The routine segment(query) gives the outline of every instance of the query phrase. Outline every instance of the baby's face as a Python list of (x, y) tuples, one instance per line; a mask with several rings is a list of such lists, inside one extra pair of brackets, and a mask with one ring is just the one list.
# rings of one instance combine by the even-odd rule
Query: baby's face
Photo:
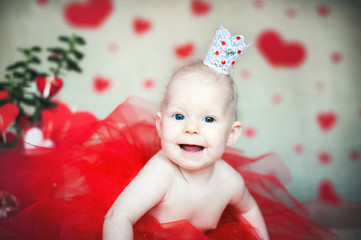
[(184, 169), (193, 170), (201, 169), (211, 165), (216, 161), (221, 158), (227, 145), (232, 145), (238, 138), (241, 126), (239, 122), (235, 122), (233, 109), (230, 95), (230, 91), (224, 83), (206, 80), (209, 75), (201, 72), (183, 73), (175, 78), (168, 90), (168, 98), (157, 118), (157, 126), (159, 134), (161, 138), (162, 148), (168, 158)]

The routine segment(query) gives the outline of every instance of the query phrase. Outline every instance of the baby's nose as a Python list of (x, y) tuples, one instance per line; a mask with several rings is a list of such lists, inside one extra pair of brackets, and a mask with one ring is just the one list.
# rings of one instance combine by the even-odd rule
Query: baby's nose
[(191, 122), (190, 122), (185, 125), (187, 126), (185, 126), (183, 131), (184, 133), (193, 135), (194, 134), (198, 134), (200, 133), (199, 128), (197, 125)]

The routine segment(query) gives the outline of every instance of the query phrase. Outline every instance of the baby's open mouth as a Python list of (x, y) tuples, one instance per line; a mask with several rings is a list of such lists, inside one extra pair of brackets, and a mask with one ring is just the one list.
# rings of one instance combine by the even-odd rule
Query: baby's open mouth
[(180, 148), (188, 152), (198, 152), (203, 150), (205, 148), (202, 146), (197, 145), (183, 144), (179, 144)]

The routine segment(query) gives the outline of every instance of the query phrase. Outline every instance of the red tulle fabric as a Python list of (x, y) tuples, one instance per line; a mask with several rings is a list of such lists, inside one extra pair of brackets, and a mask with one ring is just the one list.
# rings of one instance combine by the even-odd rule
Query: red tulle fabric
[[(132, 97), (122, 104), (104, 120), (78, 126), (78, 131), (73, 130), (75, 134), (93, 132), (92, 136), (73, 138), (68, 143), (65, 139), (54, 148), (40, 148), (29, 151), (20, 148), (1, 151), (0, 174), (0, 188), (16, 196), (20, 205), (19, 212), (14, 216), (6, 220), (0, 220), (0, 239), (101, 239), (104, 216), (116, 198), (144, 165), (160, 148), (160, 142), (155, 128), (154, 105)], [(289, 194), (283, 185), (291, 179), (287, 168), (275, 154), (268, 154), (255, 158), (246, 157), (238, 150), (229, 147), (222, 158), (241, 173), (249, 190), (256, 200), (263, 214), (271, 239), (338, 239), (337, 236), (310, 220), (306, 209)], [(203, 233), (199, 231), (186, 220), (163, 224), (146, 214), (134, 225), (134, 239), (259, 239), (257, 232), (246, 220), (238, 222), (230, 206), (224, 213), (216, 229)]]

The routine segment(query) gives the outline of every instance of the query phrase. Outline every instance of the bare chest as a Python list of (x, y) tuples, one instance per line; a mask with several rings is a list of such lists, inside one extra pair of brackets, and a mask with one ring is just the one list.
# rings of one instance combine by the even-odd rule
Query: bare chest
[(180, 182), (175, 184), (164, 200), (154, 207), (150, 212), (150, 214), (162, 223), (186, 219), (192, 223), (197, 228), (201, 231), (217, 228), (216, 227), (221, 216), (230, 199), (227, 195), (222, 193), (222, 187), (213, 184), (211, 187), (205, 188), (196, 188)]

